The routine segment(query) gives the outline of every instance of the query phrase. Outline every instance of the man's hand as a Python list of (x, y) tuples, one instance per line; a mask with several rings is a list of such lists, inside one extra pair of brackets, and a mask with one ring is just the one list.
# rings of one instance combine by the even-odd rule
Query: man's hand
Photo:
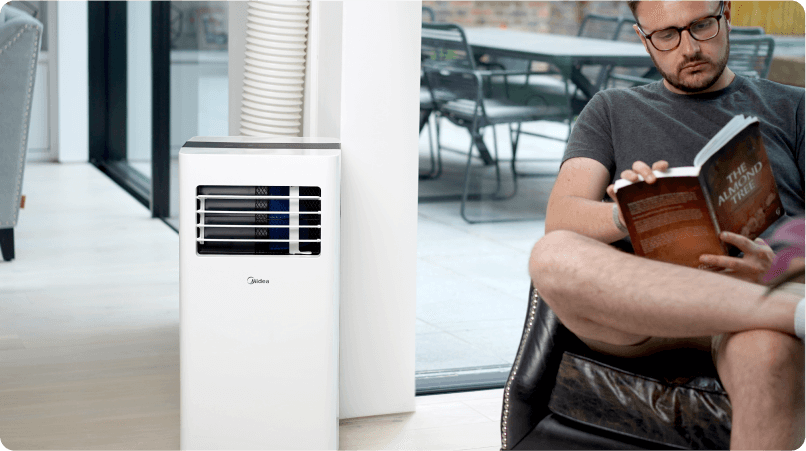
[(632, 182), (639, 182), (639, 175), (649, 184), (655, 183), (656, 177), (653, 173), (653, 171), (658, 171), (663, 172), (667, 170), (669, 166), (668, 161), (660, 160), (652, 164), (651, 169), (646, 163), (639, 161), (634, 162), (632, 166), (632, 170), (626, 170), (621, 173), (621, 178), (625, 179)]
[(720, 239), (739, 248), (744, 254), (743, 258), (707, 254), (700, 256), (699, 262), (723, 268), (722, 272), (733, 277), (755, 283), (762, 283), (762, 279), (771, 266), (775, 255), (772, 249), (760, 238), (753, 241), (741, 235), (729, 232), (721, 232)]
[[(657, 179), (653, 172), (654, 171), (666, 171), (670, 165), (665, 160), (660, 160), (652, 164), (651, 168), (645, 163), (641, 161), (637, 161), (633, 163), (632, 170), (626, 170), (621, 173), (621, 178), (634, 183), (639, 181), (639, 174), (647, 184), (653, 184)], [(618, 217), (622, 225), (626, 224), (615, 194), (614, 184), (610, 184), (606, 189), (607, 193), (615, 203), (618, 210)]]

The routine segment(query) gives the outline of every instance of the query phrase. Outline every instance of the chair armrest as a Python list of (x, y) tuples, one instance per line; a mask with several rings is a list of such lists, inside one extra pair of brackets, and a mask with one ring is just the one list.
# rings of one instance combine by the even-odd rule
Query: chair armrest
[(505, 388), (501, 423), (502, 449), (511, 449), (521, 441), (549, 412), (548, 405), (566, 344), (578, 339), (562, 325), (558, 317), (542, 299), (532, 286), (529, 295), (530, 300), (522, 337), (516, 357)]

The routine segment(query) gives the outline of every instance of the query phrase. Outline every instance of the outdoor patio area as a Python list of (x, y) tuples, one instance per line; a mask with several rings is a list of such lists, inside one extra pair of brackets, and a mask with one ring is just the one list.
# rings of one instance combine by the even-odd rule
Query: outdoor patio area
[[(469, 215), (491, 219), (532, 216), (531, 220), (470, 224), (460, 217), (460, 201), (428, 202), (422, 198), (461, 193), (470, 140), (467, 131), (441, 120), (441, 136), (443, 145), (463, 152), (443, 151), (443, 174), (437, 179), (419, 181), (418, 236), (416, 370), (421, 371), (487, 367), (509, 367), (514, 360), (526, 313), (530, 280), (526, 269), (532, 245), (544, 234), (545, 209), (565, 146), (564, 142), (522, 135), (518, 150), (518, 172), (545, 174), (539, 177), (518, 178), (518, 191), (510, 200), (470, 202), (467, 209)], [(471, 189), (491, 190), (494, 184), (493, 171), (475, 160)], [(559, 123), (537, 122), (524, 125), (524, 129), (563, 138), (567, 135), (568, 125)], [(420, 171), (425, 174), (430, 168), (428, 129), (423, 129), (420, 143)], [(497, 132), (501, 160), (509, 160), (511, 153), (505, 126), (499, 126)], [(511, 188), (511, 174), (507, 165), (501, 167), (506, 188)], [(484, 139), (492, 150), (492, 134), (489, 130)]]

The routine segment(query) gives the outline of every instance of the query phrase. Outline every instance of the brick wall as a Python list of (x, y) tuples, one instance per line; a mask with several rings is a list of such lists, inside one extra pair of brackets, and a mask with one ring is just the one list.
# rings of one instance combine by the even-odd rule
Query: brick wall
[[(423, 5), (430, 7), (435, 11), (436, 21), (457, 23), (464, 26), (489, 27), (504, 27), (518, 30), (572, 35), (576, 33), (585, 14), (591, 13), (614, 16), (623, 15), (632, 17), (625, 1), (544, 1), (540, 2), (520, 1), (422, 1)], [(804, 8), (795, 1), (739, 1), (733, 3), (733, 26), (764, 26), (768, 33), (773, 34), (799, 36), (804, 36)]]
[(590, 13), (613, 16), (621, 15), (632, 16), (625, 1), (545, 1), (539, 2), (517, 1), (423, 1), (423, 6), (428, 6), (434, 10), (436, 21), (456, 23), (466, 27), (499, 27), (525, 31), (575, 35), (584, 16)]

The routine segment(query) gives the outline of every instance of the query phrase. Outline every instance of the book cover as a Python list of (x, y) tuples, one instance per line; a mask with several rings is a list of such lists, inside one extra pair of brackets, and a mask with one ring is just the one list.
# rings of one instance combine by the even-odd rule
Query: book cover
[(713, 225), (707, 202), (703, 193), (697, 175), (658, 178), (654, 184), (637, 183), (618, 189), (617, 196), (631, 239), (636, 254), (657, 260), (693, 267), (709, 268), (699, 262), (699, 254), (724, 254), (725, 252)]
[(758, 120), (739, 115), (726, 125), (701, 151), (695, 159), (695, 167), (673, 168), (665, 172), (654, 172), (658, 177), (654, 185), (641, 181), (634, 184), (621, 179), (616, 185), (616, 194), (636, 255), (702, 269), (718, 269), (699, 263), (699, 256), (703, 254), (736, 255), (738, 249), (729, 249), (718, 237), (721, 231), (730, 231), (754, 239), (783, 215), (783, 208), (761, 134)]
[(741, 131), (716, 153), (703, 163), (700, 173), (700, 181), (708, 197), (714, 212), (714, 218), (720, 230), (733, 232), (754, 239), (779, 218), (783, 215), (783, 208), (761, 134), (758, 122), (753, 122)]

